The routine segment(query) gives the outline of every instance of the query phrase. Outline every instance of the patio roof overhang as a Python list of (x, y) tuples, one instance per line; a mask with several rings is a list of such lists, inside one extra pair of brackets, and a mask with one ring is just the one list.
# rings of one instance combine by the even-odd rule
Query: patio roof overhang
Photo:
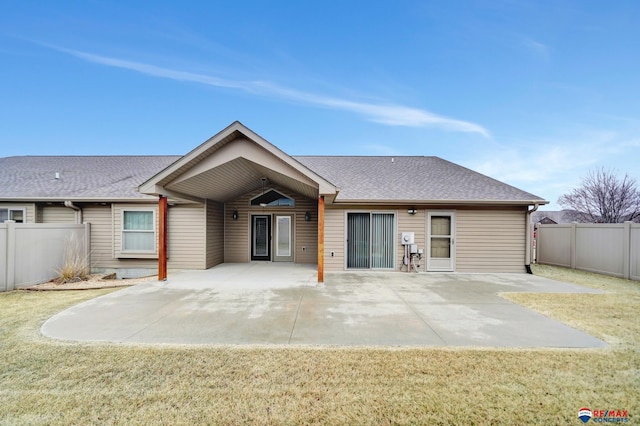
[(309, 198), (316, 199), (323, 194), (329, 203), (337, 195), (338, 190), (334, 185), (312, 171), (237, 121), (208, 140), (138, 187), (140, 193), (198, 202), (202, 202), (206, 199), (224, 203), (246, 193), (260, 188), (263, 184), (263, 177), (270, 183), (289, 189)]

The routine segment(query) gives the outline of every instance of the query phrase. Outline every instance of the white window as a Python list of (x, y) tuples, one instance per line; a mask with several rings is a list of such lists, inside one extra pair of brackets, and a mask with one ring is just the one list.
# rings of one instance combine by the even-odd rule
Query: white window
[(123, 210), (122, 217), (122, 252), (149, 253), (155, 253), (156, 249), (156, 238), (155, 211), (151, 210)]
[(18, 208), (11, 207), (7, 208), (0, 208), (0, 223), (4, 223), (7, 220), (11, 220), (17, 223), (24, 223), (26, 218), (26, 213), (24, 208)]

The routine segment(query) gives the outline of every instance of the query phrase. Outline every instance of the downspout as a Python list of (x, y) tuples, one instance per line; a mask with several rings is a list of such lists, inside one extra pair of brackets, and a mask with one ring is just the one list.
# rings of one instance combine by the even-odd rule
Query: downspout
[(81, 208), (77, 206), (71, 201), (64, 201), (64, 206), (71, 209), (75, 211), (76, 219), (76, 223), (81, 224), (83, 223), (83, 212)]
[(531, 224), (531, 214), (539, 209), (539, 204), (535, 203), (532, 209), (527, 209), (526, 221), (525, 256), (525, 269), (528, 274), (533, 274), (530, 264), (531, 254), (531, 234), (530, 230)]

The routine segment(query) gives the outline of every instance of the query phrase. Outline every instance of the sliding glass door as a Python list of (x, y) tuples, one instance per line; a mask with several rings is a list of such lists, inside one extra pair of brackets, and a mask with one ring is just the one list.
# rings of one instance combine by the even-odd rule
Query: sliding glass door
[(391, 213), (358, 213), (347, 213), (347, 269), (391, 269), (395, 267), (394, 255), (395, 215)]

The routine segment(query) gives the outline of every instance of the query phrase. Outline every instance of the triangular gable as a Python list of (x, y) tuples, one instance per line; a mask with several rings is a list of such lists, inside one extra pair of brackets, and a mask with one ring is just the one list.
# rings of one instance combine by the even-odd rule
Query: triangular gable
[[(300, 192), (310, 196), (310, 188), (314, 188), (314, 196), (322, 195), (333, 196), (339, 191), (335, 186), (237, 121), (226, 128), (139, 186), (139, 191), (145, 194), (158, 195), (162, 194), (182, 198), (196, 200), (202, 199), (206, 194), (203, 185), (221, 185), (223, 179), (225, 185), (241, 190), (248, 184), (247, 179), (255, 183), (255, 176), (262, 174), (273, 176), (273, 180), (281, 180), (284, 185), (296, 189), (306, 188)], [(224, 179), (225, 175), (233, 179)]]

